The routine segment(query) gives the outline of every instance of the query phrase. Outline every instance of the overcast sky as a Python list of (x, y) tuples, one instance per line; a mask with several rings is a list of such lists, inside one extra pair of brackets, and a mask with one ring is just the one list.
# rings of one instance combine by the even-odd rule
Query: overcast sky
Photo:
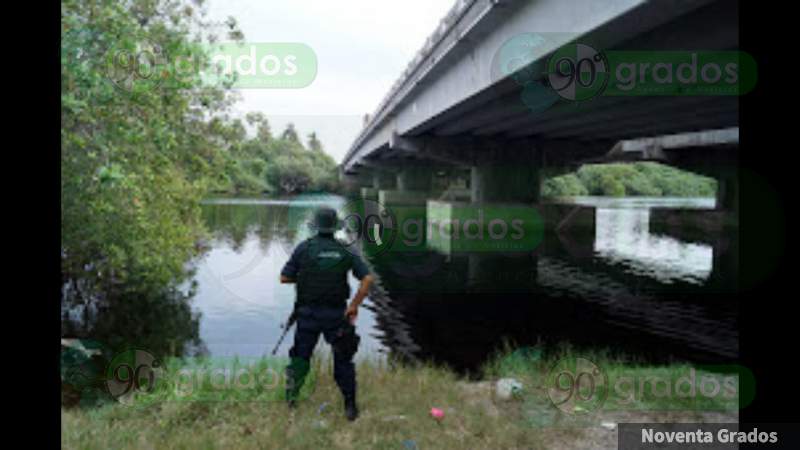
[(241, 116), (250, 111), (261, 111), (269, 118), (274, 134), (282, 131), (288, 122), (293, 122), (305, 140), (308, 133), (316, 131), (328, 153), (339, 163), (362, 126), (363, 114), (371, 113), (453, 4), (455, 0), (406, 0), (401, 2), (389, 0), (294, 0), (290, 1), (262, 0), (209, 0), (208, 9), (211, 18), (221, 20), (229, 16), (236, 18), (247, 42), (302, 42), (311, 47), (317, 55), (318, 69), (316, 78), (308, 87), (299, 89), (239, 89), (242, 99), (235, 107), (234, 113)]

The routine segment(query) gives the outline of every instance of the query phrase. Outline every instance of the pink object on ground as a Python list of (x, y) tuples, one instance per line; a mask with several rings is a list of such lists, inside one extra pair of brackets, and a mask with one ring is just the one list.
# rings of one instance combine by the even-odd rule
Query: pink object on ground
[(431, 408), (431, 409), (430, 413), (432, 417), (438, 420), (439, 420), (443, 419), (444, 415), (444, 411), (438, 408)]

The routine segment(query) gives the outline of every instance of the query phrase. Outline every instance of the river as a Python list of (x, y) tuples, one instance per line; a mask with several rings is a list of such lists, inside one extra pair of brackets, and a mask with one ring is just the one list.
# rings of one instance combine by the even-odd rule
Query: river
[[(568, 342), (574, 345), (608, 347), (663, 358), (706, 360), (733, 358), (738, 353), (737, 306), (726, 301), (711, 288), (715, 249), (701, 242), (689, 242), (650, 232), (649, 218), (652, 207), (713, 208), (714, 198), (615, 198), (577, 197), (569, 202), (596, 207), (595, 234), (590, 238), (588, 254), (572, 254), (562, 248), (546, 246), (534, 257), (513, 262), (513, 271), (534, 275), (522, 285), (492, 277), (492, 273), (509, 275), (509, 270), (479, 269), (489, 276), (488, 285), (506, 289), (471, 289), (467, 276), (459, 278), (458, 273), (476, 273), (463, 268), (475, 262), (430, 254), (425, 261), (437, 261), (435, 273), (446, 274), (444, 282), (430, 274), (401, 273), (377, 261), (369, 261), (381, 280), (380, 294), (367, 299), (356, 323), (363, 340), (356, 358), (383, 358), (387, 355), (438, 361), (463, 370), (474, 370), (506, 339), (525, 346), (541, 342)], [(195, 263), (197, 290), (192, 307), (200, 313), (199, 334), (209, 353), (214, 356), (259, 356), (270, 352), (281, 332), (279, 327), (292, 309), (294, 286), (279, 283), (279, 273), (295, 245), (310, 234), (302, 218), (321, 203), (339, 207), (346, 201), (336, 196), (298, 200), (213, 199), (203, 202), (203, 217), (212, 235), (206, 254)], [(291, 345), (291, 334), (278, 350), (285, 355)], [(352, 290), (358, 281), (351, 277)]]

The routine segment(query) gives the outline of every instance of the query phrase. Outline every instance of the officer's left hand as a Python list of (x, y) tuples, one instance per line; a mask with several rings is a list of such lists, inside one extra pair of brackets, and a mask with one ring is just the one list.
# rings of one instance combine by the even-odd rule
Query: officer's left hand
[(358, 312), (358, 306), (356, 305), (349, 305), (345, 312), (345, 316), (349, 319), (351, 324), (355, 324), (357, 318)]

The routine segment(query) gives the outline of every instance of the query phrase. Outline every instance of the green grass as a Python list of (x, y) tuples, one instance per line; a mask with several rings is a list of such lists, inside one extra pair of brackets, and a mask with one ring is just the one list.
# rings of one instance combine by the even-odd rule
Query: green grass
[[(660, 365), (650, 364), (638, 359), (623, 355), (613, 355), (607, 350), (597, 350), (590, 352), (576, 352), (567, 346), (562, 346), (549, 354), (539, 355), (540, 350), (514, 351), (507, 349), (487, 365), (487, 373), (493, 377), (513, 377), (533, 388), (562, 390), (562, 398), (570, 395), (577, 397), (580, 388), (586, 398), (590, 390), (586, 379), (580, 385), (576, 379), (581, 372), (591, 372), (587, 369), (595, 367), (599, 370), (590, 377), (596, 381), (594, 391), (596, 395), (603, 394), (602, 401), (595, 405), (588, 401), (578, 402), (591, 406), (596, 406), (599, 411), (707, 411), (732, 412), (750, 403), (754, 394), (754, 381), (751, 371), (736, 365), (695, 365), (683, 362)], [(565, 369), (569, 373), (558, 382), (554, 376)], [(579, 358), (594, 364), (588, 367), (575, 362)], [(601, 380), (606, 389), (600, 386)]]
[[(312, 366), (318, 380), (292, 414), (273, 394), (255, 389), (229, 396), (208, 396), (213, 387), (202, 383), (188, 395), (173, 396), (166, 391), (133, 399), (132, 405), (113, 403), (100, 407), (62, 409), (62, 447), (67, 448), (348, 448), (404, 449), (403, 441), (414, 440), (418, 449), (505, 448), (572, 448), (607, 445), (610, 440), (607, 430), (595, 428), (605, 416), (603, 408), (583, 415), (565, 414), (548, 399), (548, 372), (564, 358), (583, 357), (602, 367), (610, 377), (623, 375), (680, 373), (689, 366), (678, 364), (658, 367), (614, 357), (606, 353), (578, 354), (566, 347), (552, 353), (504, 351), (485, 365), (485, 382), (470, 382), (444, 368), (430, 365), (405, 366), (373, 361), (361, 361), (357, 370), (361, 416), (355, 423), (347, 422), (343, 415), (341, 397), (332, 378), (329, 360), (315, 359)], [(525, 389), (518, 398), (504, 402), (494, 398), (491, 382), (501, 377), (513, 377), (523, 382)], [(645, 397), (632, 406), (633, 415), (652, 409), (673, 409), (666, 399)], [(430, 407), (443, 408), (446, 417), (439, 423), (429, 416)], [(711, 401), (699, 406), (713, 411), (731, 407)], [(178, 362), (167, 363), (167, 370), (180, 370)], [(606, 439), (607, 444), (598, 444), (600, 438)], [(698, 408), (696, 404), (677, 407)]]

